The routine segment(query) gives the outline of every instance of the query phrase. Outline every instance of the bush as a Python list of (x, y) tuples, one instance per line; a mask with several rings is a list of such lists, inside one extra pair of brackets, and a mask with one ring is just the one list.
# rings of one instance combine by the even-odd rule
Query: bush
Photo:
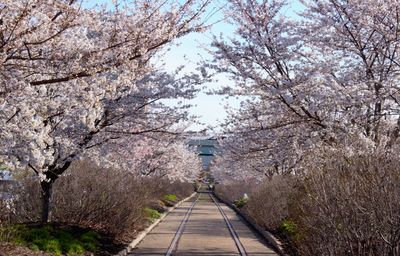
[(253, 217), (257, 224), (271, 231), (276, 231), (283, 221), (289, 217), (291, 204), (297, 192), (295, 187), (296, 181), (295, 177), (290, 175), (281, 176), (280, 174), (265, 181), (261, 184), (250, 194), (248, 202), (245, 209), (248, 214)]
[(181, 199), (183, 199), (189, 196), (194, 192), (195, 186), (193, 183), (184, 182), (176, 181), (174, 182), (164, 181), (165, 186), (164, 191), (167, 191), (163, 194), (171, 194), (176, 195), (176, 200), (172, 200), (175, 201)]
[(338, 150), (321, 156), (315, 155), (307, 163), (306, 167), (307, 172), (302, 176), (276, 176), (266, 181), (250, 194), (248, 204), (242, 209), (255, 219), (258, 224), (278, 234), (281, 239), (285, 241), (286, 253), (294, 255), (352, 255), (399, 255), (400, 241), (400, 161), (396, 156), (391, 154), (369, 153), (354, 155), (342, 153)]
[(178, 200), (176, 195), (174, 194), (165, 194), (167, 195), (163, 195), (162, 200), (163, 204), (168, 207), (173, 207), (177, 201)]
[(323, 162), (318, 164), (313, 162), (308, 165), (308, 172), (303, 183), (303, 195), (301, 200), (297, 201), (297, 212), (293, 215), (300, 231), (304, 235), (297, 245), (302, 255), (400, 255), (400, 162), (397, 155), (389, 154), (372, 153), (360, 155), (351, 155), (338, 152), (329, 154), (330, 156), (324, 155)]
[(143, 210), (154, 197), (154, 192), (152, 191), (157, 185), (155, 180), (139, 178), (132, 174), (120, 171), (103, 169), (89, 163), (77, 163), (61, 178), (54, 185), (52, 221), (62, 223), (66, 223), (96, 230), (100, 230), (109, 233), (119, 241), (128, 241), (132, 239), (134, 231), (142, 228), (146, 217)]
[(296, 223), (294, 221), (290, 220), (283, 220), (281, 224), (278, 228), (278, 231), (283, 234), (283, 235), (291, 238), (296, 240), (298, 238), (299, 234), (298, 227)]
[(156, 210), (149, 208), (145, 208), (144, 210), (148, 220), (153, 221), (156, 219), (160, 218), (161, 216), (161, 214)]
[(220, 198), (230, 203), (234, 203), (235, 199), (242, 198), (244, 194), (250, 194), (256, 186), (243, 182), (234, 182), (236, 183), (223, 184), (219, 184), (215, 186), (215, 192), (218, 196)]
[(248, 202), (248, 198), (246, 198), (242, 197), (242, 198), (236, 200), (232, 203), (237, 207), (240, 208), (244, 207), (247, 203)]
[(74, 164), (70, 168), (54, 185), (54, 192), (52, 201), (54, 202), (52, 220), (55, 222), (66, 223), (96, 230), (102, 230), (112, 235), (118, 242), (128, 242), (132, 240), (136, 232), (144, 228), (146, 224), (147, 215), (144, 209), (166, 195), (170, 199), (177, 201), (181, 196), (185, 197), (193, 193), (193, 185), (188, 183), (176, 182), (171, 183), (167, 180), (156, 177), (139, 177), (131, 173), (115, 170), (101, 168), (89, 162), (79, 162)]
[(166, 200), (176, 202), (178, 200), (176, 195), (174, 194), (167, 194), (163, 196), (163, 199)]
[(1, 214), (1, 218), (4, 223), (4, 218), (6, 218), (6, 223), (18, 223), (35, 222), (39, 221), (40, 217), (41, 205), (41, 190), (39, 181), (37, 177), (26, 171), (18, 171), (16, 175), (17, 182), (7, 190), (11, 196), (7, 202), (1, 201), (0, 199), (0, 206), (4, 205), (4, 209), (0, 210)]
[[(0, 187), (0, 227), (3, 225), (9, 224), (11, 222), (12, 218), (12, 212), (11, 207), (12, 207), (9, 196), (10, 196), (8, 189), (1, 189)], [(0, 236), (1, 238), (1, 234), (0, 232)]]

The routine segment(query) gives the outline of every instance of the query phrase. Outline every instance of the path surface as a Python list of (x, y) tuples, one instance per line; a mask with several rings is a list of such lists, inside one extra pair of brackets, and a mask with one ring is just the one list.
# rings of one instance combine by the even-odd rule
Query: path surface
[[(225, 256), (232, 255), (278, 255), (255, 233), (246, 225), (236, 213), (225, 204), (219, 203), (223, 212), (222, 214), (208, 193), (202, 193), (190, 201), (184, 203), (172, 212), (151, 232), (147, 235), (129, 255), (180, 255), (178, 256), (193, 255)], [(229, 231), (227, 222), (224, 219), (223, 214), (225, 214), (234, 232)], [(182, 232), (177, 234), (178, 229)], [(235, 233), (237, 238), (235, 243)], [(242, 244), (242, 249), (239, 248)]]

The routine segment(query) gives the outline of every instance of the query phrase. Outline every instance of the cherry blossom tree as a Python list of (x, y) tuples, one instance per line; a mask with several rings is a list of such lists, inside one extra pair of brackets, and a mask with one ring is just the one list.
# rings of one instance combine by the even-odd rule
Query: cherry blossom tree
[(272, 170), (286, 171), (298, 162), (302, 150), (308, 145), (312, 145), (317, 137), (325, 136), (322, 132), (332, 125), (330, 114), (335, 104), (328, 99), (328, 91), (320, 87), (318, 80), (315, 76), (317, 71), (310, 63), (308, 57), (304, 55), (303, 43), (293, 29), (294, 23), (282, 17), (280, 13), (284, 5), (284, 1), (250, 1), (230, 1), (230, 8), (226, 16), (237, 27), (235, 37), (228, 40), (215, 38), (213, 45), (214, 49), (215, 63), (207, 65), (219, 72), (227, 72), (236, 83), (234, 88), (223, 88), (222, 92), (230, 95), (246, 97), (239, 111), (231, 113), (225, 126), (225, 131), (231, 135), (225, 143), (224, 154), (227, 158), (226, 152), (230, 152), (230, 159), (243, 160), (249, 168), (270, 176)]
[(162, 178), (166, 178), (172, 181), (183, 181), (192, 182), (197, 179), (202, 167), (200, 159), (197, 154), (188, 148), (186, 141), (182, 135), (186, 133), (182, 129), (173, 128), (173, 133), (158, 133), (156, 134), (146, 133), (132, 137), (124, 137), (124, 139), (115, 140), (102, 146), (93, 148), (88, 157), (95, 160), (103, 166), (115, 168), (129, 172), (139, 176), (154, 176)]
[(170, 75), (158, 70), (157, 66), (152, 61), (162, 47), (176, 38), (204, 28), (199, 18), (209, 1), (133, 1), (116, 4), (112, 10), (104, 8), (83, 9), (76, 1), (57, 1), (31, 0), (29, 1), (6, 1), (0, 4), (0, 52), (2, 63), (0, 70), (1, 84), (0, 121), (1, 125), (0, 160), (15, 168), (29, 167), (39, 176), (43, 194), (42, 221), (49, 221), (49, 217), (52, 186), (55, 180), (66, 171), (74, 160), (84, 155), (89, 156), (94, 149), (112, 141), (135, 139), (135, 135), (168, 133), (176, 123), (187, 120), (186, 105), (170, 107), (162, 103), (162, 99), (191, 98), (196, 91), (194, 85), (198, 83), (199, 77), (194, 75), (188, 76)]
[(341, 99), (338, 103), (342, 106), (340, 110), (350, 122), (360, 128), (364, 136), (371, 139), (377, 145), (385, 143), (390, 147), (398, 137), (399, 122), (398, 85), (399, 58), (398, 47), (399, 5), (396, 1), (349, 1), (329, 0), (325, 1), (302, 1), (307, 10), (302, 14), (305, 20), (301, 30), (308, 45), (320, 58), (316, 58), (315, 65), (319, 65), (324, 78), (322, 82), (329, 83), (334, 90), (332, 96)]
[(142, 171), (142, 175), (155, 175), (159, 177), (166, 177), (170, 180), (187, 181), (192, 182), (196, 180), (202, 170), (202, 164), (196, 152), (190, 151), (187, 145), (182, 141), (170, 143), (158, 140), (158, 144), (153, 144), (153, 149), (149, 152), (151, 152), (139, 166), (138, 170)]
[(228, 40), (223, 38), (215, 38), (213, 45), (214, 62), (205, 65), (219, 72), (229, 73), (236, 86), (223, 88), (221, 93), (236, 96), (244, 96), (240, 110), (230, 114), (225, 126), (225, 132), (231, 135), (225, 143), (224, 157), (229, 161), (242, 161), (246, 169), (269, 176), (275, 173), (292, 172), (298, 170), (305, 155), (322, 146), (334, 147), (339, 144), (346, 144), (351, 149), (354, 139), (363, 140), (372, 148), (391, 147), (397, 142), (399, 126), (398, 86), (398, 3), (385, 1), (338, 1), (334, 0), (318, 1), (301, 1), (307, 8), (296, 21), (283, 16), (286, 1), (259, 1), (253, 0), (241, 1), (231, 0), (226, 18), (236, 27), (235, 35)]

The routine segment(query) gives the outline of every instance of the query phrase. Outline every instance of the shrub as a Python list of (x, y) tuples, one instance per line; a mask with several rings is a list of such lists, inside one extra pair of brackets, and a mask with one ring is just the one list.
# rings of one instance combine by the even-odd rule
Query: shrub
[(283, 221), (289, 217), (291, 204), (297, 193), (296, 185), (296, 177), (289, 175), (281, 176), (280, 174), (265, 181), (253, 190), (249, 197), (249, 200), (246, 206), (246, 212), (261, 226), (271, 231), (277, 230)]
[(149, 208), (145, 208), (144, 210), (148, 220), (153, 221), (155, 220), (153, 219), (157, 219), (161, 217), (161, 214), (156, 210)]
[(232, 203), (237, 207), (240, 208), (244, 207), (247, 203), (248, 202), (248, 198), (246, 198), (242, 197), (242, 198), (236, 200)]
[(230, 203), (234, 203), (235, 199), (242, 198), (244, 194), (250, 194), (251, 192), (255, 187), (254, 185), (251, 185), (245, 182), (234, 182), (236, 183), (222, 184), (216, 185), (215, 189), (215, 193), (222, 199)]
[(297, 212), (293, 215), (300, 231), (304, 235), (297, 245), (302, 255), (399, 255), (400, 238), (400, 162), (397, 155), (393, 154), (369, 153), (354, 155), (331, 152), (329, 156), (325, 155), (320, 163), (314, 161), (308, 164), (308, 172), (303, 183), (303, 195), (301, 200), (297, 201)]
[(0, 222), (5, 220), (2, 218), (7, 218), (6, 223), (17, 223), (36, 222), (40, 219), (41, 203), (41, 190), (40, 186), (39, 181), (37, 177), (26, 171), (18, 171), (16, 175), (17, 182), (11, 187), (10, 187), (8, 191), (11, 197), (7, 202), (0, 203), (0, 207), (3, 203), (5, 207), (0, 211), (2, 214)]
[(177, 196), (174, 194), (167, 194), (163, 196), (163, 199), (166, 200), (171, 201), (175, 201), (173, 202), (177, 201)]
[(282, 233), (283, 235), (296, 239), (298, 236), (299, 235), (297, 223), (296, 225), (295, 222), (291, 220), (283, 220), (281, 224), (278, 228), (278, 231)]
[(163, 201), (161, 200), (154, 200), (156, 201), (152, 201), (148, 204), (148, 208), (150, 208), (156, 210), (161, 213), (163, 213), (167, 211), (167, 207)]
[(162, 194), (169, 194), (176, 195), (176, 199), (171, 201), (176, 201), (176, 200), (181, 199), (185, 198), (189, 196), (194, 192), (195, 186), (193, 183), (184, 182), (176, 181), (172, 182), (168, 181), (164, 181), (164, 191), (166, 191)]
[(114, 236), (117, 241), (130, 241), (133, 237), (133, 232), (139, 229), (144, 225), (144, 221), (146, 217), (143, 211), (149, 201), (155, 197), (153, 190), (158, 186), (156, 181), (151, 179), (138, 178), (134, 174), (113, 170), (103, 169), (89, 163), (76, 163), (62, 178), (61, 176), (54, 186), (52, 221), (71, 224), (96, 230), (102, 230)]

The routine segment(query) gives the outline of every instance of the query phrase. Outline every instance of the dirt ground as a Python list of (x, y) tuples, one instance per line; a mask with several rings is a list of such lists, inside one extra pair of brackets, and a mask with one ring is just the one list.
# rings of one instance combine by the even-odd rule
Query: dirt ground
[(8, 243), (4, 243), (0, 242), (0, 256), (51, 256), (51, 254), (46, 253), (38, 251), (33, 251), (28, 248), (28, 247), (13, 245)]

